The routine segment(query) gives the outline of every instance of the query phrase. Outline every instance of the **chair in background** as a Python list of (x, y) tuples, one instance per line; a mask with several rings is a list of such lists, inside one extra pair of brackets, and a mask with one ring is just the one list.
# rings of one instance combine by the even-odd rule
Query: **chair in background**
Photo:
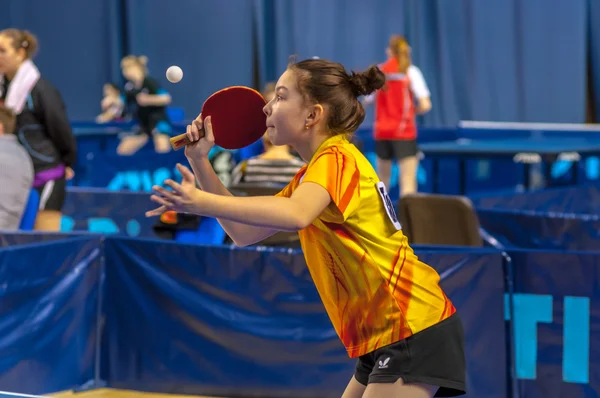
[(39, 195), (36, 189), (31, 189), (28, 199), (21, 221), (19, 229), (25, 231), (30, 231), (34, 229), (34, 228), (39, 206)]
[(480, 226), (478, 217), (471, 201), (463, 196), (431, 194), (413, 194), (402, 197), (399, 202), (399, 215), (404, 233), (411, 244), (448, 245), (459, 246), (482, 247), (484, 242), (480, 233)]
[(265, 184), (243, 183), (235, 184), (229, 187), (230, 192), (236, 196), (272, 196), (278, 193), (282, 190), (284, 186), (277, 184)]

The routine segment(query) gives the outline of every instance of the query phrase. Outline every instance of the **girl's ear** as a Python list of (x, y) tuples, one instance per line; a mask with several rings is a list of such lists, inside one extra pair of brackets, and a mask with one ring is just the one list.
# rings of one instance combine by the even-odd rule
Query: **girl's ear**
[(305, 122), (305, 128), (307, 129), (311, 128), (319, 123), (324, 117), (324, 109), (322, 105), (320, 104), (316, 104), (311, 107), (311, 108)]

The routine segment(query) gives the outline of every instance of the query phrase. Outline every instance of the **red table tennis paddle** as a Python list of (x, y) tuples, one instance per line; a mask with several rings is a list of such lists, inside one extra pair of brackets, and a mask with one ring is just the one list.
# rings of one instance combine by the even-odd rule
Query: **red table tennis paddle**
[[(231, 86), (216, 92), (205, 101), (202, 107), (202, 118), (211, 117), (215, 140), (215, 144), (225, 149), (240, 149), (249, 145), (260, 139), (266, 131), (266, 116), (263, 111), (266, 102), (263, 96), (257, 91), (245, 86)], [(170, 138), (172, 149), (177, 150), (191, 143), (186, 133)], [(204, 137), (204, 131), (200, 131), (200, 137)]]

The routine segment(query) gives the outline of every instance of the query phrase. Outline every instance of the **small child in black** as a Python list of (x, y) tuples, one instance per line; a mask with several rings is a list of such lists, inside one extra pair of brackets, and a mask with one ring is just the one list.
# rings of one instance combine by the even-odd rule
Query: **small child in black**
[(140, 134), (126, 137), (122, 140), (117, 150), (118, 154), (129, 155), (134, 153), (146, 144), (149, 137), (153, 138), (155, 150), (161, 154), (170, 150), (169, 136), (173, 130), (167, 115), (166, 108), (171, 102), (171, 97), (166, 90), (162, 89), (156, 80), (148, 76), (147, 63), (147, 58), (143, 56), (138, 57), (130, 55), (124, 58), (121, 62), (122, 73), (127, 80), (125, 87), (125, 96), (128, 105), (135, 105), (135, 117), (139, 124)]

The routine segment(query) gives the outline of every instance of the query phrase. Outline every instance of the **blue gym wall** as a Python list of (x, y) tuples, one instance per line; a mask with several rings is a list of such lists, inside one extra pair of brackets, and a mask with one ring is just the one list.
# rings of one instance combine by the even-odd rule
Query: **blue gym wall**
[[(102, 84), (107, 81), (121, 82), (118, 62), (125, 53), (147, 54), (151, 71), (174, 96), (174, 105), (183, 107), (188, 117), (195, 116), (203, 100), (212, 92), (227, 85), (238, 84), (254, 86), (276, 78), (285, 67), (289, 55), (294, 53), (302, 57), (318, 56), (343, 62), (348, 68), (361, 69), (384, 60), (387, 40), (391, 33), (405, 33), (413, 47), (414, 61), (422, 70), (432, 90), (433, 110), (421, 122), (428, 126), (451, 126), (461, 119), (536, 122), (585, 122), (587, 84), (592, 87), (596, 98), (600, 93), (600, 26), (591, 22), (600, 20), (600, 4), (594, 0), (505, 0), (501, 2), (478, 2), (467, 0), (327, 0), (284, 1), (268, 0), (110, 0), (95, 1), (67, 0), (3, 0), (0, 27), (30, 28), (40, 38), (41, 46), (37, 61), (44, 74), (58, 86), (64, 95), (72, 120), (90, 119), (98, 113)], [(182, 84), (172, 85), (164, 79), (164, 70), (171, 64), (181, 64), (185, 73)], [(589, 62), (592, 79), (586, 78)], [(600, 105), (596, 104), (595, 114), (600, 115)]]

